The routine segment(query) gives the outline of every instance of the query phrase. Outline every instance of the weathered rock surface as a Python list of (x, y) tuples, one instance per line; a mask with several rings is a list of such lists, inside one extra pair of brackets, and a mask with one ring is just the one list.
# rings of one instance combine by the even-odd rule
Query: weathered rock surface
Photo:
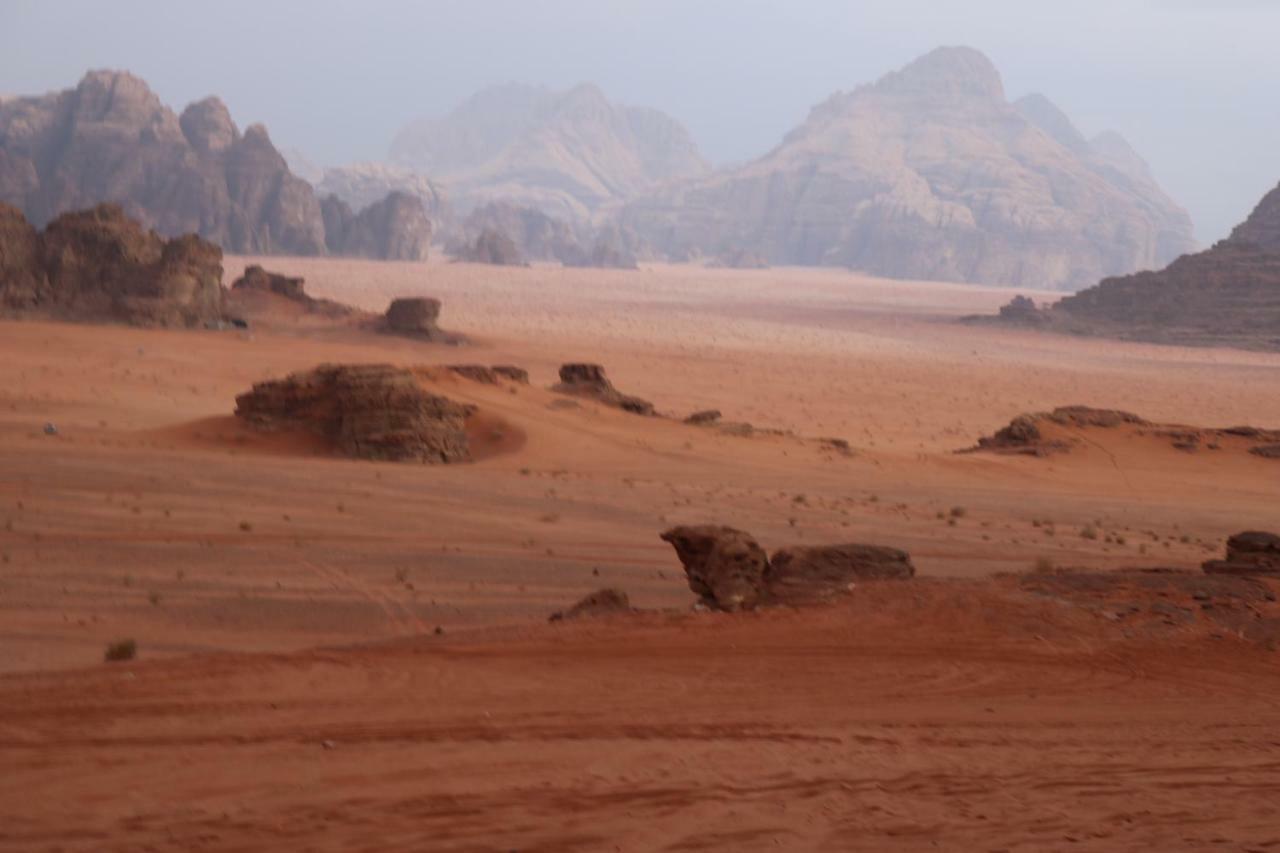
[(745, 532), (726, 526), (706, 525), (675, 527), (661, 534), (661, 538), (673, 546), (684, 568), (690, 588), (706, 606), (719, 610), (734, 611), (753, 608), (761, 603), (761, 593), (768, 564), (767, 555), (755, 539)]
[(608, 379), (601, 365), (586, 363), (570, 363), (562, 365), (559, 371), (560, 382), (554, 386), (552, 390), (565, 394), (592, 399), (603, 404), (636, 414), (650, 416), (655, 414), (655, 408), (649, 401), (619, 392)]
[(864, 580), (908, 579), (915, 576), (915, 569), (906, 551), (881, 546), (853, 544), (820, 546), (795, 546), (779, 549), (771, 557), (764, 577), (763, 598), (770, 603), (798, 605), (828, 600), (848, 590), (850, 586)]
[[(326, 253), (326, 231), (320, 206), (310, 184), (293, 174), (261, 124), (239, 131), (223, 102), (211, 97), (189, 105), (180, 116), (163, 104), (141, 79), (121, 71), (92, 71), (75, 88), (40, 96), (0, 100), (0, 200), (18, 207), (38, 227), (60, 214), (106, 202), (119, 203), (129, 215), (166, 237), (194, 233), (235, 253), (319, 255)], [(403, 239), (385, 241), (399, 258), (409, 249)], [(391, 207), (402, 218), (403, 203), (397, 200)], [(391, 233), (401, 233), (407, 227), (399, 224)]]
[(585, 596), (565, 611), (559, 611), (551, 615), (550, 621), (569, 621), (586, 618), (595, 618), (633, 612), (627, 593), (614, 588), (604, 588)]
[(1203, 563), (1203, 571), (1208, 574), (1280, 576), (1280, 535), (1259, 531), (1246, 531), (1232, 536), (1228, 539), (1225, 560), (1212, 560)]
[(192, 326), (218, 322), (223, 316), (222, 250), (192, 234), (167, 241), (128, 217), (118, 205), (103, 204), (92, 209), (60, 215), (38, 235), (17, 209), (0, 204), (0, 312), (57, 319), (122, 322), (151, 326)]
[(700, 175), (709, 170), (684, 127), (658, 111), (613, 105), (595, 86), (583, 85), (562, 93), (518, 84), (482, 90), (442, 118), (417, 120), (399, 132), (389, 152), (393, 162), (440, 180), (461, 210), (470, 210), (492, 201), (509, 201), (573, 223), (585, 222), (604, 205), (637, 195), (663, 181)]
[(1059, 332), (1188, 345), (1224, 345), (1258, 349), (1280, 349), (1280, 186), (1264, 197), (1250, 217), (1233, 231), (1231, 237), (1200, 253), (1183, 256), (1162, 270), (1110, 278), (1045, 308), (1028, 307), (1026, 297), (1019, 297), (1001, 310), (998, 318), (968, 318), (974, 321), (1033, 326)]
[(468, 246), (474, 246), (481, 234), (490, 231), (507, 236), (515, 245), (521, 258), (537, 261), (561, 261), (582, 257), (585, 253), (574, 230), (567, 222), (553, 217), (535, 208), (515, 204), (508, 201), (496, 201), (482, 205), (471, 212), (463, 222), (460, 233), (446, 243), (446, 252), (455, 256), (466, 252)]
[(749, 534), (731, 527), (705, 525), (675, 527), (661, 534), (662, 539), (672, 544), (685, 570), (690, 587), (704, 605), (714, 609), (733, 611), (771, 605), (799, 605), (821, 603), (848, 592), (858, 581), (914, 578), (915, 569), (907, 552), (876, 545), (844, 544), (821, 546), (796, 546), (779, 549), (770, 558)]
[(284, 319), (276, 316), (279, 303), (275, 302), (276, 298), (307, 315), (337, 320), (354, 317), (362, 313), (353, 308), (335, 301), (315, 298), (305, 292), (305, 280), (301, 277), (292, 277), (268, 271), (259, 265), (248, 265), (242, 276), (233, 282), (226, 301), (227, 313), (243, 320)]
[(439, 184), (427, 177), (414, 171), (383, 163), (366, 162), (324, 169), (315, 186), (320, 197), (336, 196), (354, 210), (361, 210), (383, 200), (392, 193), (401, 193), (418, 198), (434, 227), (451, 222), (452, 210), (447, 196)]
[[(959, 451), (965, 453), (983, 451), (1010, 454), (1041, 456), (1069, 451), (1083, 442), (1075, 433), (1087, 428), (1113, 429), (1123, 426), (1132, 427), (1139, 435), (1147, 435), (1169, 441), (1172, 447), (1189, 452), (1220, 449), (1225, 442), (1243, 440), (1251, 453), (1267, 458), (1269, 445), (1280, 443), (1280, 430), (1270, 430), (1247, 426), (1216, 428), (1154, 423), (1128, 412), (1076, 405), (1057, 408), (1050, 412), (1022, 414), (991, 436), (981, 437), (976, 446)], [(1065, 432), (1051, 427), (1067, 428)]]
[(376, 259), (418, 261), (427, 259), (432, 235), (432, 226), (422, 202), (419, 198), (400, 191), (394, 191), (382, 199), (372, 203), (355, 214), (343, 199), (329, 195), (321, 203), (328, 251), (333, 254)]
[(487, 227), (475, 239), (472, 243), (454, 247), (453, 257), (458, 261), (504, 266), (525, 266), (526, 261), (515, 242), (506, 234)]
[(968, 48), (941, 48), (870, 85), (830, 97), (768, 154), (746, 166), (667, 186), (624, 206), (619, 219), (667, 256), (715, 256), (749, 246), (772, 264), (836, 265), (886, 276), (1070, 289), (1088, 286), (1105, 276), (1160, 266), (1194, 247), (1190, 219), (1155, 184), (1117, 166), (1113, 146), (1081, 144), (1033, 110), (1007, 102), (1000, 75), (984, 55)]
[(297, 428), (322, 436), (344, 455), (360, 459), (444, 463), (468, 461), (470, 453), (465, 420), (475, 409), (423, 390), (410, 370), (383, 364), (367, 365), (326, 365), (277, 380), (255, 384), (252, 390), (237, 397), (236, 416), (261, 429)]
[(403, 297), (393, 299), (385, 314), (386, 327), (391, 331), (404, 334), (417, 334), (432, 336), (439, 332), (437, 324), (441, 309), (441, 303), (438, 299), (423, 297)]

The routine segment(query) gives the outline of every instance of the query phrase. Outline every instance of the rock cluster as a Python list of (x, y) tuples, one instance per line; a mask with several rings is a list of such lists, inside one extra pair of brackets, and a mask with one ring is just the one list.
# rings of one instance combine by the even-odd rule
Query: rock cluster
[(39, 234), (16, 209), (0, 202), (0, 312), (70, 320), (115, 321), (152, 326), (194, 326), (219, 322), (223, 314), (222, 249), (193, 235), (166, 240), (128, 217), (118, 205), (106, 204), (87, 210), (60, 215)]
[(705, 606), (718, 610), (735, 611), (770, 605), (801, 605), (817, 603), (847, 592), (853, 584), (866, 580), (908, 579), (914, 576), (915, 570), (907, 553), (896, 549), (873, 545), (843, 544), (824, 546), (797, 546), (779, 549), (770, 557), (749, 533), (726, 526), (705, 525), (675, 527), (661, 534), (661, 538), (672, 545), (684, 568), (690, 588)]
[(1264, 197), (1250, 217), (1233, 231), (1229, 238), (1202, 252), (1181, 257), (1163, 269), (1110, 278), (1045, 308), (1037, 308), (1021, 295), (1000, 310), (999, 317), (970, 319), (1044, 328), (1058, 332), (1187, 345), (1225, 345), (1259, 349), (1280, 349), (1280, 186)]
[[(211, 97), (188, 106), (180, 116), (161, 102), (144, 81), (123, 71), (92, 71), (75, 88), (36, 97), (0, 99), (0, 200), (17, 206), (38, 226), (63, 213), (108, 201), (121, 204), (130, 215), (165, 236), (194, 233), (235, 253), (253, 254), (323, 255), (328, 245), (324, 217), (311, 185), (292, 173), (263, 126), (254, 124), (241, 133), (221, 100)], [(361, 238), (353, 244), (362, 255), (403, 257), (423, 241), (421, 202), (414, 211), (399, 201), (373, 211), (361, 225)]]
[(568, 363), (561, 366), (559, 373), (559, 382), (551, 389), (563, 394), (592, 399), (603, 404), (639, 415), (650, 416), (655, 414), (654, 404), (640, 398), (619, 392), (607, 378), (602, 365), (589, 363)]
[(321, 436), (342, 454), (359, 459), (445, 463), (466, 461), (471, 457), (465, 421), (475, 409), (423, 390), (410, 370), (385, 364), (366, 365), (325, 365), (281, 379), (255, 384), (250, 392), (237, 396), (236, 416), (260, 429), (301, 429)]
[(1157, 267), (1194, 248), (1190, 218), (1157, 185), (1137, 156), (1114, 133), (1088, 141), (1043, 97), (1009, 103), (998, 71), (985, 56), (969, 48), (940, 48), (874, 83), (831, 96), (765, 156), (745, 165), (666, 185), (623, 206), (617, 220), (665, 255), (718, 257), (746, 246), (772, 264), (843, 266), (887, 277), (1021, 285), (1068, 290), (1087, 286), (1106, 276)]
[(518, 246), (508, 235), (493, 228), (484, 228), (471, 243), (456, 247), (453, 252), (453, 256), (457, 261), (503, 266), (525, 266), (527, 263)]
[(1247, 531), (1232, 536), (1228, 539), (1225, 559), (1206, 561), (1202, 567), (1204, 572), (1208, 574), (1280, 576), (1280, 536), (1269, 532)]

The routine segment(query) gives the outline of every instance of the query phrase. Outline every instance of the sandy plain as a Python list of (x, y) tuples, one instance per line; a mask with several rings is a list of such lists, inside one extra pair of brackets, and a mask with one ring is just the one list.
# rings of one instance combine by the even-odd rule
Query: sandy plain
[[(667, 265), (625, 272), (269, 258), (267, 268), (306, 276), (310, 293), (380, 311), (393, 295), (435, 295), (444, 301), (442, 325), (473, 339), (459, 348), (315, 326), (184, 332), (37, 323), (0, 323), (0, 670), (0, 848), (18, 850), (1280, 849), (1280, 823), (1271, 806), (1280, 790), (1280, 659), (1266, 648), (1201, 627), (1139, 637), (985, 578), (1042, 564), (1096, 568), (1199, 565), (1238, 529), (1280, 527), (1280, 464), (1237, 452), (1189, 454), (1138, 435), (1093, 436), (1080, 452), (1045, 459), (954, 454), (1021, 413), (1075, 403), (1126, 409), (1163, 422), (1280, 427), (1280, 355), (1105, 342), (957, 325), (953, 320), (1006, 302), (1007, 290), (873, 280), (838, 271), (732, 271)], [(516, 364), (530, 369), (532, 385), (511, 389), (440, 377), (433, 386), (498, 418), (506, 433), (474, 464), (438, 467), (353, 462), (244, 430), (230, 417), (236, 395), (256, 382), (327, 361)], [(875, 587), (833, 608), (735, 617), (696, 615), (677, 560), (657, 534), (668, 525), (706, 520), (747, 528), (765, 544), (870, 541), (908, 549), (924, 579), (909, 594)], [(795, 435), (736, 437), (597, 407), (558, 408), (549, 387), (562, 361), (601, 361), (617, 386), (679, 416), (704, 408)], [(580, 625), (545, 625), (546, 614), (603, 585), (624, 588), (637, 606), (668, 612)], [(137, 662), (102, 665), (105, 644), (129, 636), (140, 644)], [(850, 441), (849, 457), (804, 440), (825, 435)], [(253, 259), (228, 258), (228, 281)]]

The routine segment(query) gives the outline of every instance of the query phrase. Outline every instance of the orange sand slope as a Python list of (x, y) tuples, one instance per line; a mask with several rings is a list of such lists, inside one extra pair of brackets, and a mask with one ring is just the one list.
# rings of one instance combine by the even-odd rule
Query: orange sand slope
[[(1269, 602), (1139, 589), (1105, 602), (1044, 587), (1053, 567), (1197, 566), (1238, 529), (1279, 527), (1280, 465), (1232, 444), (1191, 454), (1141, 430), (1079, 430), (1071, 452), (1042, 457), (955, 453), (1021, 414), (1071, 403), (1126, 409), (1162, 423), (1280, 427), (1280, 355), (1111, 343), (951, 325), (950, 318), (996, 307), (1009, 293), (788, 269), (744, 273), (663, 266), (634, 273), (270, 259), (268, 268), (307, 277), (309, 292), (379, 311), (393, 295), (437, 295), (445, 303), (441, 324), (473, 341), (458, 348), (309, 323), (260, 326), (248, 332), (177, 332), (30, 323), (0, 323), (0, 670), (0, 850), (958, 849), (1270, 849), (1280, 844), (1277, 667)], [(251, 432), (232, 417), (235, 396), (259, 381), (327, 362), (518, 364), (531, 370), (532, 385), (484, 385), (438, 370), (419, 374), (429, 389), (480, 408), (469, 429), (479, 448), (473, 464), (426, 466), (342, 460), (311, 436)], [(660, 529), (708, 520), (749, 529), (765, 546), (863, 540), (908, 549), (923, 579), (861, 587), (836, 607), (727, 617), (686, 612), (694, 599)], [(562, 361), (601, 361), (617, 386), (678, 417), (705, 407), (780, 433), (743, 437), (563, 399), (547, 389)], [(549, 626), (547, 614), (602, 586), (622, 587), (649, 615)], [(140, 661), (102, 665), (107, 643), (136, 639)], [(851, 455), (806, 439), (847, 438)]]

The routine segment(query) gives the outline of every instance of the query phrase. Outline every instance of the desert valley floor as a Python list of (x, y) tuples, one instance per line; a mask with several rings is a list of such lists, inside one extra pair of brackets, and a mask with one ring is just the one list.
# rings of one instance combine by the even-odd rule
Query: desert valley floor
[[(1128, 410), (1161, 423), (1280, 428), (1280, 354), (1106, 342), (957, 324), (959, 315), (996, 310), (1008, 290), (873, 280), (842, 272), (653, 266), (634, 272), (264, 258), (267, 268), (306, 277), (308, 292), (381, 312), (392, 296), (431, 295), (444, 301), (441, 325), (471, 339), (459, 347), (285, 321), (244, 331), (171, 331), (30, 322), (0, 322), (0, 850), (221, 850), (1280, 849), (1280, 655), (1201, 618), (1158, 630), (1030, 592), (1018, 579), (1047, 568), (1197, 567), (1238, 530), (1280, 528), (1280, 464), (1233, 448), (1190, 453), (1135, 431), (1096, 431), (1073, 453), (1043, 457), (957, 453), (1022, 414), (1074, 403)], [(488, 385), (431, 373), (435, 391), (480, 406), (475, 463), (444, 466), (360, 462), (328, 457), (306, 441), (248, 432), (232, 415), (236, 396), (256, 382), (327, 362), (516, 364), (530, 370), (530, 386)], [(909, 550), (921, 576), (908, 584), (870, 583), (831, 607), (734, 615), (690, 612), (694, 598), (662, 529), (702, 521), (740, 526), (769, 546), (869, 541)], [(587, 403), (565, 407), (548, 388), (568, 361), (601, 362), (616, 385), (677, 418), (645, 418)], [(604, 586), (623, 588), (644, 614), (549, 625), (547, 615)], [(680, 423), (688, 413), (705, 408), (782, 433), (737, 437)], [(102, 664), (104, 646), (127, 636), (139, 644), (136, 662)], [(255, 259), (227, 258), (228, 280)], [(810, 439), (847, 439), (848, 455)]]

